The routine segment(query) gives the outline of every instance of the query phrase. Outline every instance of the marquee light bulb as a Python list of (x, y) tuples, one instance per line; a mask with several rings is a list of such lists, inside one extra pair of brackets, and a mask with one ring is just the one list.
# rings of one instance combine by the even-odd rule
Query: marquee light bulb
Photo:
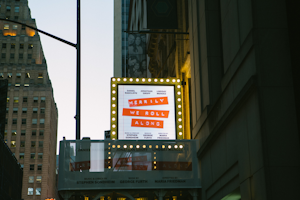
[(176, 150), (178, 147), (178, 145), (173, 146), (175, 147)]
[(117, 111), (112, 111), (112, 114), (115, 114), (116, 112)]
[(178, 85), (177, 88), (180, 88), (182, 86)]
[(169, 82), (171, 80), (167, 79), (166, 82)]
[(111, 139), (114, 140), (115, 140), (115, 138)]
[(117, 148), (120, 148), (120, 145), (117, 145)]
[(155, 82), (157, 82), (157, 79), (154, 79)]
[(160, 79), (160, 82), (163, 82), (163, 79)]
[(140, 148), (140, 146), (138, 145), (136, 145), (136, 148)]
[(176, 93), (179, 95), (182, 93), (180, 92)]
[(130, 145), (130, 148), (133, 148), (133, 145)]
[(168, 148), (171, 149), (171, 145), (168, 145)]
[(152, 145), (149, 145), (149, 148), (152, 148)]
[(127, 145), (122, 146), (125, 148), (127, 148)]
[(115, 87), (117, 85), (113, 84), (112, 83), (112, 87)]
[(143, 148), (146, 148), (146, 145), (143, 145)]
[(133, 80), (131, 77), (130, 79), (129, 79), (131, 83)]
[(115, 121), (115, 118), (112, 118), (112, 121)]
[(114, 124), (111, 126), (114, 128), (117, 126)]
[(114, 90), (111, 92), (114, 94), (117, 92)]
[(117, 105), (113, 104), (112, 103), (112, 107), (115, 107)]
[(177, 79), (177, 82), (180, 82), (180, 79)]
[(173, 79), (172, 82), (175, 82), (177, 80)]
[(183, 114), (179, 111), (178, 114), (179, 115)]
[(116, 98), (114, 97), (112, 97), (113, 102)]
[(179, 145), (179, 148), (182, 149), (183, 147), (183, 145)]
[(115, 135), (115, 131), (113, 131), (112, 134)]
[(178, 105), (178, 108), (181, 108), (181, 105)]
[(179, 132), (179, 135), (182, 135), (182, 132)]
[(178, 98), (179, 103), (181, 100), (181, 98)]
[(149, 77), (148, 82), (151, 82), (151, 79)]
[(137, 77), (136, 82), (139, 82), (139, 79)]
[(113, 78), (112, 77), (112, 81), (115, 81), (117, 79)]
[(120, 81), (120, 78), (118, 78), (117, 81)]
[(145, 82), (145, 78), (143, 78), (142, 81)]
[(177, 120), (180, 122), (183, 120), (180, 118)]
[(126, 77), (125, 79), (124, 77), (123, 81), (127, 81)]
[(179, 125), (179, 128), (182, 128), (182, 125)]
[(115, 148), (115, 145), (112, 145), (112, 148)]

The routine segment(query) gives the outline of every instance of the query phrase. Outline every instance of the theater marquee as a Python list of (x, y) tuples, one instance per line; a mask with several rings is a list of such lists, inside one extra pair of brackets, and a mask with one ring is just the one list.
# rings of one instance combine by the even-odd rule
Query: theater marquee
[(111, 78), (111, 139), (130, 140), (166, 140), (183, 139), (182, 113), (181, 90), (181, 83), (179, 79), (169, 79), (133, 78)]

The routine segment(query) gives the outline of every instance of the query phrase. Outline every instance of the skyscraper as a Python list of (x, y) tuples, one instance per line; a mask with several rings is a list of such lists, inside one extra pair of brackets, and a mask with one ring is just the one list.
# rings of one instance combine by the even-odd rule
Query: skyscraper
[[(54, 100), (52, 87), (47, 70), (47, 64), (43, 52), (40, 38), (37, 32), (27, 27), (5, 21), (0, 21), (0, 49), (1, 53), (0, 62), (0, 79), (8, 79), (8, 89), (6, 115), (6, 121), (4, 139), (23, 168), (23, 180), (22, 197), (24, 200), (31, 199), (36, 199), (55, 198), (55, 181), (57, 125), (58, 111)], [(31, 26), (36, 27), (35, 20), (31, 18), (30, 11), (27, 0), (0, 0), (0, 18), (5, 18), (21, 22)]]
[(117, 77), (123, 77), (127, 76), (126, 73), (126, 66), (128, 53), (127, 45), (128, 47), (128, 35), (125, 31), (127, 30), (128, 22), (129, 8), (130, 4), (130, 0), (114, 0), (114, 76)]

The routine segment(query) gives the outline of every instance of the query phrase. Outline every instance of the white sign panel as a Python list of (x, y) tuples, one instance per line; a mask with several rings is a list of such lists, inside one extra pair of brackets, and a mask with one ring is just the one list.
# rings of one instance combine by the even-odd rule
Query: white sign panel
[(175, 109), (174, 86), (154, 85), (118, 85), (118, 139), (123, 140), (172, 140), (176, 139)]

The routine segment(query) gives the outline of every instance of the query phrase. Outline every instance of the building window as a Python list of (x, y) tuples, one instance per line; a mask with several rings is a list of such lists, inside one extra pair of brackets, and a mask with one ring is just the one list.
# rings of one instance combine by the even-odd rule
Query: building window
[(12, 124), (17, 124), (17, 119), (13, 119)]
[(20, 153), (19, 155), (19, 159), (24, 159), (24, 153)]
[(36, 141), (31, 141), (31, 147), (35, 147), (36, 145)]
[[(23, 103), (27, 103), (27, 99), (28, 101), (27, 97), (23, 97)], [(27, 110), (27, 109), (26, 108), (26, 110)]]
[(32, 130), (32, 136), (36, 136), (36, 132), (38, 132), (36, 130)]
[(36, 170), (41, 171), (42, 169), (42, 164), (38, 164), (38, 169)]
[(7, 97), (7, 102), (9, 102), (9, 97)]
[(29, 183), (34, 183), (34, 176), (29, 176), (28, 184)]
[(9, 112), (9, 108), (6, 108), (6, 114), (10, 113)]
[(43, 157), (43, 153), (38, 153), (38, 159), (42, 159)]
[(14, 97), (14, 103), (18, 103), (19, 101), (19, 97)]
[(43, 141), (39, 141), (39, 147), (43, 147)]
[(14, 16), (14, 19), (17, 20), (19, 19), (18, 16)]
[(15, 7), (14, 9), (16, 13), (18, 13), (20, 8), (21, 7)]
[(21, 136), (25, 136), (26, 134), (26, 130), (21, 130)]
[(26, 124), (26, 119), (22, 119), (22, 123), (23, 125)]
[(7, 130), (4, 130), (4, 136), (7, 136)]
[(13, 108), (13, 113), (16, 114), (18, 113), (18, 108)]
[(32, 124), (36, 125), (37, 123), (37, 119), (32, 119)]
[(19, 48), (20, 46), (20, 49), (24, 49), (24, 44), (20, 44)]
[(1, 56), (1, 58), (6, 58), (6, 54), (4, 53), (2, 53)]
[(28, 195), (33, 195), (33, 188), (28, 188)]
[(16, 136), (17, 135), (17, 131), (16, 130), (12, 130), (12, 136)]
[(31, 153), (30, 156), (31, 159), (35, 159), (35, 153)]
[(12, 78), (12, 73), (7, 73), (7, 77), (10, 78)]
[(25, 141), (20, 141), (20, 147), (25, 147)]
[(2, 48), (6, 48), (6, 43), (2, 43)]
[(38, 97), (33, 97), (33, 101), (34, 103), (38, 103)]
[(40, 125), (44, 125), (45, 121), (45, 119), (40, 119)]
[(45, 101), (46, 97), (41, 97), (41, 103), (45, 103)]
[(11, 43), (11, 49), (15, 49), (15, 43)]
[(21, 78), (21, 73), (16, 73), (16, 77), (19, 78)]
[(28, 44), (28, 49), (33, 49), (33, 44)]
[(30, 73), (26, 73), (26, 78), (30, 78)]
[(21, 168), (23, 171), (24, 166), (25, 165), (21, 164)]
[(16, 87), (20, 87), (21, 84), (20, 83), (16, 83), (15, 86)]
[(6, 11), (11, 11), (11, 6), (6, 6)]
[(4, 30), (8, 30), (9, 29), (9, 25), (8, 24), (4, 24)]
[(41, 195), (41, 188), (36, 188), (36, 193), (34, 194), (38, 195)]
[(33, 113), (38, 113), (38, 108), (33, 108)]
[(15, 30), (19, 27), (17, 25), (13, 25), (13, 30)]
[(25, 26), (23, 25), (22, 24), (21, 30), (25, 30)]
[(25, 114), (27, 113), (27, 108), (22, 108), (22, 113)]
[(4, 74), (2, 73), (0, 73), (0, 78), (4, 78)]
[(19, 53), (19, 59), (23, 59), (23, 53)]
[(34, 165), (32, 163), (30, 166), (30, 171), (34, 171)]
[(28, 54), (28, 59), (32, 59), (32, 54)]
[(11, 147), (16, 147), (16, 141), (11, 141)]
[(38, 73), (38, 78), (40, 78), (38, 79), (43, 78), (43, 73)]
[(39, 136), (44, 136), (44, 130), (39, 130)]
[(10, 56), (11, 59), (14, 59), (14, 53), (11, 53)]
[(42, 179), (42, 176), (37, 176), (36, 181), (36, 183), (41, 183)]
[(43, 114), (45, 113), (45, 108), (40, 108), (40, 113)]
[(5, 125), (6, 123), (7, 125), (8, 120), (6, 117)]

